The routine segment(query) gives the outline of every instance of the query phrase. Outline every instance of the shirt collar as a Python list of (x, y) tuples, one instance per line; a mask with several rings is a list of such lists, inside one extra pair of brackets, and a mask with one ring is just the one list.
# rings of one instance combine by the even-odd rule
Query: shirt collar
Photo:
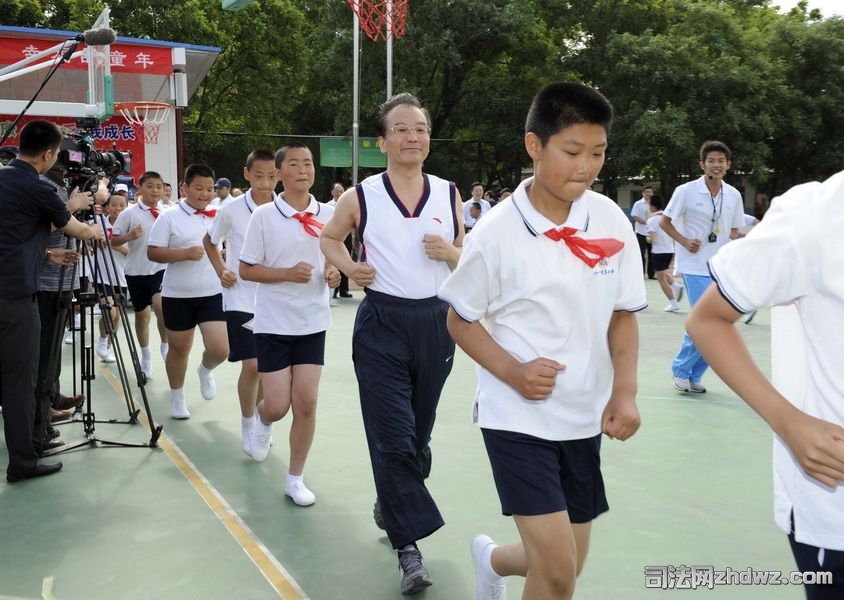
[(298, 214), (299, 212), (310, 213), (316, 215), (320, 213), (320, 204), (313, 195), (308, 194), (310, 199), (308, 205), (304, 211), (298, 211), (288, 204), (284, 199), (284, 191), (280, 194), (276, 195), (273, 201), (281, 214), (286, 218), (292, 218), (294, 214)]
[(531, 235), (538, 236), (551, 229), (558, 229), (564, 226), (583, 231), (587, 229), (589, 220), (588, 207), (585, 200), (585, 194), (572, 203), (569, 215), (565, 223), (561, 226), (557, 226), (533, 207), (527, 195), (527, 189), (533, 182), (534, 178), (532, 177), (523, 181), (514, 192), (512, 198), (516, 209)]

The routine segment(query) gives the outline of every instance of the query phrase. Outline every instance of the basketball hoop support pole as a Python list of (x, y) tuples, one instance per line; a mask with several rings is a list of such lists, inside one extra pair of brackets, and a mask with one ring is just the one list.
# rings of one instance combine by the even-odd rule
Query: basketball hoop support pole
[(392, 0), (387, 0), (387, 7), (385, 23), (386, 51), (386, 96), (388, 100), (392, 95), (392, 90), (393, 84), (392, 79), (393, 67), (392, 69), (393, 55), (393, 51), (392, 44), (393, 40), (392, 27), (393, 11)]
[(359, 124), (360, 87), (359, 74), (360, 35), (359, 4), (359, 0), (354, 0), (355, 4), (355, 9), (353, 13), (353, 104), (352, 127), (352, 172), (351, 174), (352, 186), (358, 185), (358, 174), (359, 158), (358, 154)]

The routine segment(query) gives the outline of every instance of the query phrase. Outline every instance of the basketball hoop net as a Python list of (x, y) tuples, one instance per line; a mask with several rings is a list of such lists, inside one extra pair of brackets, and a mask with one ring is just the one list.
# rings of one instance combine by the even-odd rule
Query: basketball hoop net
[(132, 102), (115, 102), (114, 107), (127, 121), (137, 127), (142, 127), (145, 143), (150, 144), (158, 144), (160, 127), (168, 118), (171, 108), (171, 104), (160, 102), (152, 102), (134, 101)]
[(388, 29), (393, 38), (399, 39), (404, 36), (406, 29), (406, 22), (408, 11), (408, 0), (346, 0), (350, 6), (357, 15), (362, 29), (369, 39), (376, 42), (379, 38), (386, 40)]

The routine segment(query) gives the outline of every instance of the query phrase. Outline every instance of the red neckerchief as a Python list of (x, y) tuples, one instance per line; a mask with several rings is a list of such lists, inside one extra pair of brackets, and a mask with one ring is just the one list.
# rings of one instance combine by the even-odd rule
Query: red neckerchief
[(315, 237), (319, 237), (317, 230), (323, 229), (324, 225), (318, 221), (314, 219), (312, 213), (297, 213), (291, 216), (302, 223), (304, 229), (308, 235)]
[(194, 215), (198, 215), (199, 214), (212, 218), (216, 216), (217, 212), (217, 210), (213, 209), (209, 210), (195, 210)]
[(566, 226), (563, 230), (550, 229), (543, 234), (555, 241), (564, 241), (573, 254), (585, 263), (591, 268), (604, 259), (612, 256), (619, 252), (624, 246), (624, 242), (611, 238), (589, 239), (578, 238), (574, 235), (578, 230)]

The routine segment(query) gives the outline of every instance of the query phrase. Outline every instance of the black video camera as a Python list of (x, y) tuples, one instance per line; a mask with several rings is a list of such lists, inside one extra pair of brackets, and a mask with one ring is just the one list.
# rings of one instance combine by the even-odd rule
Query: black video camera
[(67, 184), (69, 191), (77, 188), (81, 191), (96, 193), (98, 186), (97, 180), (99, 175), (104, 175), (113, 178), (121, 174), (127, 174), (131, 172), (131, 152), (125, 152), (114, 148), (105, 152), (97, 150), (94, 146), (90, 132), (100, 124), (97, 118), (76, 118), (77, 131), (66, 133), (62, 142), (56, 166), (65, 171)]

